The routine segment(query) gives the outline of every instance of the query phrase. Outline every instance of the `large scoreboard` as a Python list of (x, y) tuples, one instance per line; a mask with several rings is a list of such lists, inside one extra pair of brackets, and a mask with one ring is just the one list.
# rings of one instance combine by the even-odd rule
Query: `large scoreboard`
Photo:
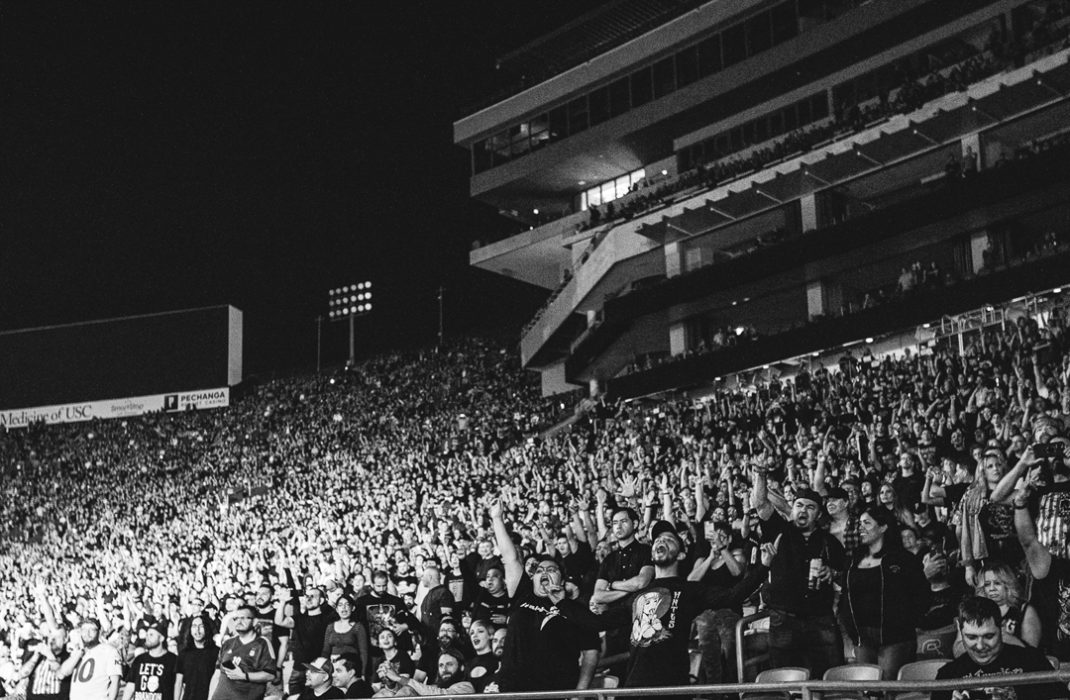
[(34, 422), (65, 422), (134, 415), (159, 410), (173, 411), (229, 405), (229, 388), (242, 380), (242, 312), (231, 306), (211, 307), (5, 332), (0, 332), (0, 425), (18, 427)]

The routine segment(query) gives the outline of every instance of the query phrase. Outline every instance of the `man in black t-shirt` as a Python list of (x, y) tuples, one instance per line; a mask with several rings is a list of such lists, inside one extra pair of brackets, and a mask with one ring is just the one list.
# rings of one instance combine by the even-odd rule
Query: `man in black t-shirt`
[[(942, 667), (937, 674), (937, 679), (962, 679), (1053, 670), (1045, 656), (1040, 650), (1003, 643), (1000, 608), (988, 598), (970, 597), (959, 606), (958, 625), (966, 652)], [(1056, 700), (1070, 698), (1064, 685), (1054, 683), (1039, 685), (996, 686), (970, 690), (936, 691), (931, 694), (931, 700), (973, 700), (977, 698), (992, 698), (1024, 700)]]
[(498, 626), (504, 626), (507, 622), (510, 600), (506, 591), (504, 567), (496, 565), (488, 568), (486, 576), (482, 586), (476, 595), (472, 607), (472, 618), (478, 620), (487, 620)]
[[(612, 531), (618, 548), (604, 559), (600, 567), (590, 600), (593, 605), (614, 606), (631, 594), (646, 587), (652, 579), (654, 571), (650, 557), (650, 546), (637, 541), (635, 536), (639, 521), (638, 515), (629, 507), (618, 507), (613, 512), (611, 522)], [(606, 654), (610, 656), (629, 651), (628, 632), (626, 626), (619, 629), (607, 629), (606, 634)], [(622, 662), (608, 667), (611, 674), (621, 676), (626, 672), (626, 664)]]
[(575, 623), (564, 618), (549, 597), (551, 588), (563, 586), (564, 575), (560, 564), (549, 555), (541, 557), (532, 577), (527, 575), (503, 520), (501, 504), (496, 501), (489, 510), (496, 540), (505, 569), (507, 590), (512, 602), (498, 686), (502, 692), (586, 689), (593, 676), (598, 656), (599, 641), (596, 633), (585, 630)]
[(368, 662), (363, 671), (365, 677), (370, 679), (383, 654), (379, 646), (379, 633), (384, 629), (391, 629), (398, 635), (405, 633), (411, 624), (415, 623), (415, 619), (408, 611), (403, 599), (388, 592), (389, 577), (385, 571), (375, 571), (372, 576), (371, 592), (358, 598), (355, 605), (355, 614), (357, 621), (365, 626), (370, 645)]
[(325, 593), (321, 588), (313, 587), (305, 592), (303, 610), (294, 590), (290, 592), (290, 601), (278, 605), (275, 622), (277, 628), (290, 630), (290, 645), (294, 663), (288, 686), (290, 695), (300, 693), (305, 686), (305, 666), (315, 660), (321, 654), (326, 627), (338, 619), (338, 615), (325, 601)]
[(678, 566), (686, 557), (683, 541), (671, 523), (660, 521), (653, 527), (652, 559), (657, 575), (648, 586), (631, 596), (627, 604), (607, 610), (600, 615), (594, 615), (580, 602), (568, 599), (560, 589), (551, 589), (550, 598), (565, 617), (597, 630), (623, 625), (628, 629), (631, 652), (625, 687), (662, 687), (688, 684), (689, 659), (688, 646), (692, 621), (704, 610), (735, 607), (756, 590), (768, 571), (766, 567), (771, 557), (771, 548), (767, 547), (761, 565), (754, 565), (738, 583), (728, 588), (687, 580), (679, 575)]
[(332, 682), (335, 687), (342, 691), (344, 698), (370, 698), (373, 694), (373, 690), (370, 684), (362, 677), (361, 660), (358, 654), (348, 652), (339, 656), (333, 665)]
[(126, 675), (123, 696), (124, 700), (174, 700), (174, 693), (176, 676), (177, 656), (167, 650), (165, 644), (167, 637), (167, 622), (162, 622), (146, 629), (144, 644), (146, 651), (135, 658)]
[(846, 569), (846, 556), (840, 541), (817, 525), (822, 506), (820, 495), (807, 488), (796, 489), (792, 504), (791, 523), (776, 513), (768, 498), (765, 471), (756, 467), (752, 477), (754, 491), (752, 500), (762, 522), (762, 540), (776, 544), (776, 552), (771, 565), (771, 579), (763, 588), (763, 597), (770, 611), (770, 655), (774, 667), (801, 666), (810, 668), (812, 677), (820, 677), (829, 668), (843, 664), (843, 647), (840, 629), (833, 612), (833, 575)]
[(1070, 560), (1053, 556), (1048, 548), (1038, 540), (1035, 523), (1029, 509), (1029, 488), (1026, 484), (1014, 494), (1015, 527), (1026, 557), (1026, 561), (1034, 580), (1032, 601), (1044, 623), (1042, 629), (1041, 648), (1065, 662), (1070, 661)]

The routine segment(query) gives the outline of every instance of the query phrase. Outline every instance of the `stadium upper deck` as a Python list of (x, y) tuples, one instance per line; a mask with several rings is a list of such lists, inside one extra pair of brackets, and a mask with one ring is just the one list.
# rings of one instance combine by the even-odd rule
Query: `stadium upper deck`
[[(583, 35), (585, 21), (606, 24), (605, 11), (583, 18), (520, 53), (543, 58), (546, 78), (454, 123), (455, 142), (471, 152), (471, 195), (530, 229), (472, 250), (471, 264), (555, 291), (521, 338), (524, 366), (542, 371), (544, 392), (613, 379), (649, 356), (680, 356), (713, 343), (719, 328), (752, 327), (761, 334), (860, 308), (917, 261), (962, 280), (986, 270), (983, 252), (996, 244), (1005, 259), (1021, 255), (1034, 238), (1068, 227), (1064, 190), (1058, 168), (1027, 193), (1002, 186), (1000, 175), (984, 174), (992, 195), (951, 213), (930, 205), (932, 218), (898, 220), (919, 196), (943, 201), (945, 184), (1002, 165), (1041, 143), (1059, 143), (1070, 88), (1066, 41), (1070, 12), (1067, 0), (997, 0), (972, 2), (791, 0), (776, 2), (713, 1), (662, 15), (661, 23), (634, 37), (623, 30), (600, 53), (577, 64), (553, 41), (558, 34)], [(865, 227), (846, 244), (811, 237), (798, 246), (808, 255), (775, 271), (745, 260), (760, 248), (864, 220), (875, 216), (894, 230), (878, 236)], [(717, 283), (695, 286), (692, 275), (709, 266)], [(607, 301), (628, 313), (606, 318)], [(649, 26), (659, 4), (652, 2), (644, 17)], [(614, 5), (636, 14), (635, 2)]]

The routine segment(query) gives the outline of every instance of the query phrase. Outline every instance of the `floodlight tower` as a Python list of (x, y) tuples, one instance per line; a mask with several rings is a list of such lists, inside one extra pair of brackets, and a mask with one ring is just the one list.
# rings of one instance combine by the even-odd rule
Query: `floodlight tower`
[(372, 311), (372, 281), (365, 281), (354, 284), (345, 285), (329, 290), (328, 311), (328, 322), (339, 321), (344, 319), (348, 320), (349, 352), (347, 365), (352, 366), (355, 361), (355, 348), (354, 321), (355, 317), (366, 315)]

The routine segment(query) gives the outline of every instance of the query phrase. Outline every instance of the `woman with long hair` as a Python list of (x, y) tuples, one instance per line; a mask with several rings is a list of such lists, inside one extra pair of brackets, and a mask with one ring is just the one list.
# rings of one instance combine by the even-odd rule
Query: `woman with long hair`
[(914, 524), (914, 518), (910, 508), (901, 502), (897, 493), (892, 484), (885, 482), (880, 485), (877, 497), (878, 505), (888, 510), (899, 523), (912, 527)]
[(891, 510), (884, 506), (869, 506), (859, 517), (859, 544), (844, 578), (844, 586), (839, 609), (840, 620), (855, 646), (855, 657), (858, 662), (876, 664), (881, 667), (883, 679), (895, 679), (900, 667), (914, 658), (917, 642), (915, 629), (928, 607), (930, 588), (919, 559), (903, 548), (897, 522)]
[(1036, 647), (1040, 642), (1042, 624), (1036, 609), (1026, 601), (1021, 582), (1009, 565), (1001, 561), (989, 561), (978, 572), (979, 583), (975, 591), (978, 596), (987, 597), (998, 605), (1003, 616), (1002, 623), (1004, 641), (1025, 646)]
[(990, 560), (1017, 562), (1024, 558), (1024, 553), (1018, 539), (1014, 525), (1013, 494), (1009, 494), (1001, 500), (992, 501), (991, 495), (1007, 470), (1006, 457), (999, 448), (988, 448), (981, 453), (974, 480), (967, 489), (960, 504), (958, 531), (962, 561), (965, 567), (967, 583), (974, 587), (980, 584), (977, 572), (978, 566)]
[(214, 672), (219, 650), (212, 638), (210, 631), (212, 627), (211, 622), (206, 614), (202, 613), (191, 619), (188, 637), (184, 648), (179, 651), (176, 669), (176, 686), (174, 700), (207, 700), (211, 678)]

